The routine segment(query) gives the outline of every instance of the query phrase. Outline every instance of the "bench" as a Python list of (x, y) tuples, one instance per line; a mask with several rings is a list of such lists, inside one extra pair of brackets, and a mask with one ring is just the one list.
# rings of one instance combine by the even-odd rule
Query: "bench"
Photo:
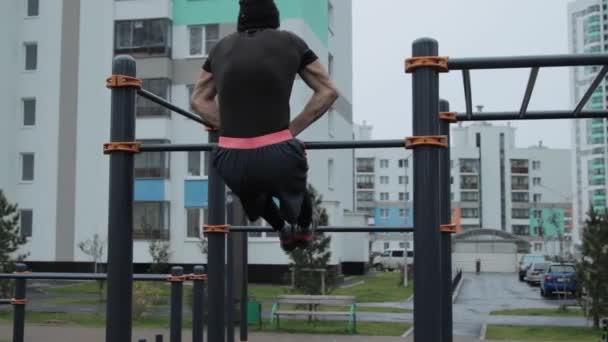
[[(280, 316), (308, 316), (309, 320), (320, 317), (347, 317), (347, 331), (352, 334), (356, 331), (356, 304), (354, 296), (338, 296), (316, 295), (282, 295), (278, 297), (277, 302), (273, 304), (271, 312), (271, 324), (276, 329), (280, 329)], [(348, 311), (318, 311), (316, 310), (319, 305), (332, 306), (341, 306), (348, 307)], [(307, 305), (308, 310), (281, 310), (280, 306), (285, 304), (296, 305)]]

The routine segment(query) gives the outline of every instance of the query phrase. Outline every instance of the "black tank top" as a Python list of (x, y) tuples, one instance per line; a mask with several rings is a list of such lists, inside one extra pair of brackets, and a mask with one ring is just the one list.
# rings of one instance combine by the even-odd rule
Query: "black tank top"
[(219, 108), (221, 125), (220, 132), (222, 136), (243, 138), (259, 136), (287, 129), (290, 122), (290, 98), (295, 77), (307, 65), (317, 60), (317, 56), (300, 37), (290, 32), (271, 29), (265, 29), (248, 32), (237, 32), (222, 39), (211, 51), (203, 69), (213, 74), (219, 97)]

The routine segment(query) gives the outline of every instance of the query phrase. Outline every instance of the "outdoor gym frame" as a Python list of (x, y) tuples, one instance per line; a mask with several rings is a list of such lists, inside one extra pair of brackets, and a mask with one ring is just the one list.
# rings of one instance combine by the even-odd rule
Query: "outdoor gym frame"
[[(413, 74), (413, 136), (402, 140), (305, 142), (307, 149), (405, 148), (414, 149), (414, 218), (415, 268), (414, 319), (415, 341), (452, 341), (451, 268), (451, 234), (457, 230), (450, 217), (450, 190), (449, 123), (467, 121), (608, 118), (608, 111), (581, 111), (608, 71), (608, 55), (570, 55), (452, 59), (438, 56), (438, 44), (434, 39), (424, 38), (413, 42), (413, 57), (406, 60), (406, 72)], [(113, 74), (107, 81), (107, 86), (112, 88), (111, 143), (104, 144), (104, 153), (110, 154), (108, 261), (108, 292), (106, 342), (131, 341), (132, 258), (133, 200), (133, 159), (135, 153), (154, 151), (211, 151), (216, 146), (219, 136), (217, 131), (209, 131), (209, 144), (197, 145), (141, 145), (135, 141), (135, 100), (137, 94), (204, 125), (206, 121), (194, 114), (179, 108), (141, 88), (141, 81), (135, 78), (136, 72), (135, 60), (127, 56), (116, 56), (113, 65)], [(209, 242), (208, 255), (209, 300), (208, 342), (226, 342), (226, 292), (225, 253), (226, 235), (231, 232), (263, 231), (259, 228), (245, 227), (229, 227), (225, 221), (226, 200), (225, 185), (215, 169), (211, 167), (209, 174), (209, 224), (203, 227)], [(598, 75), (573, 111), (527, 112), (540, 67), (591, 66), (603, 65)], [(520, 110), (512, 112), (473, 114), (470, 69), (532, 68)], [(466, 113), (449, 112), (448, 103), (439, 100), (439, 73), (462, 69), (465, 91)], [(329, 232), (413, 232), (411, 227), (389, 228), (371, 227), (326, 227), (318, 230)]]

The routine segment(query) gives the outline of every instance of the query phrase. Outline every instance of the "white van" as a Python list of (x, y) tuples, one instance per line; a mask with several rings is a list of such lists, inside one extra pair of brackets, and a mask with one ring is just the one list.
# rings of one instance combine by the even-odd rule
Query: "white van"
[[(384, 251), (381, 255), (377, 256), (373, 259), (373, 265), (375, 269), (380, 271), (385, 270), (391, 271), (400, 267), (403, 267), (405, 263), (404, 252), (405, 254), (405, 249), (399, 249), (397, 250), (388, 250)], [(407, 264), (413, 264), (414, 260), (414, 252), (411, 250), (407, 250)]]

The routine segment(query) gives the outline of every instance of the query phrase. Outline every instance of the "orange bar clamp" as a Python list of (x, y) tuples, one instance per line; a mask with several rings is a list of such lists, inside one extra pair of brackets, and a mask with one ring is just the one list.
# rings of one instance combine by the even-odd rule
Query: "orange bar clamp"
[(432, 67), (436, 68), (440, 72), (449, 72), (448, 63), (448, 57), (444, 56), (423, 56), (419, 57), (414, 57), (406, 59), (405, 64), (405, 69), (406, 73), (412, 73), (415, 69), (423, 67)]

